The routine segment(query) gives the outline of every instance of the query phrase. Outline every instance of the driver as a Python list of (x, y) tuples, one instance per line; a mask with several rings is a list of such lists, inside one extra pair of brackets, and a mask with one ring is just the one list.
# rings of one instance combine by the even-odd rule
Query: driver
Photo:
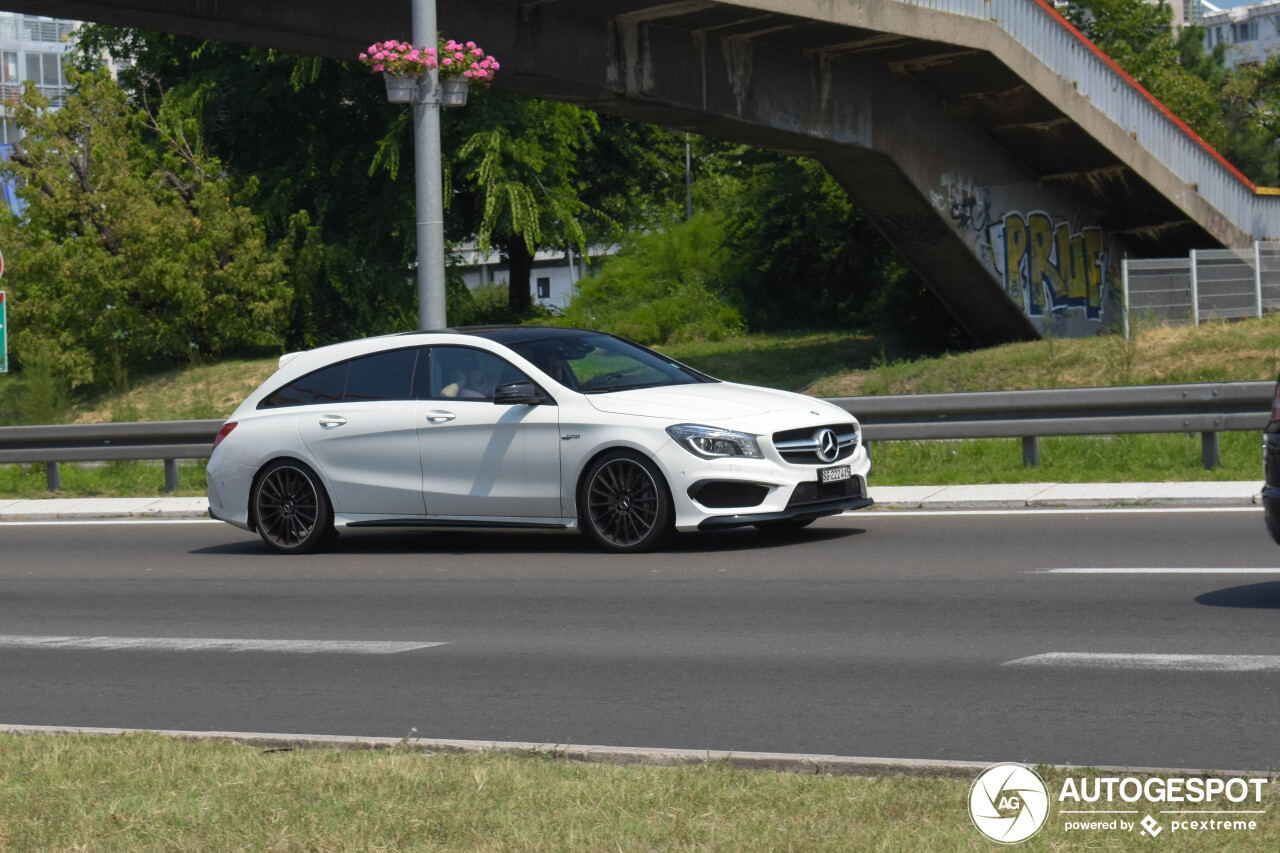
[(535, 365), (560, 385), (571, 388), (575, 385), (572, 371), (564, 358), (557, 350), (546, 350), (535, 354), (531, 360)]

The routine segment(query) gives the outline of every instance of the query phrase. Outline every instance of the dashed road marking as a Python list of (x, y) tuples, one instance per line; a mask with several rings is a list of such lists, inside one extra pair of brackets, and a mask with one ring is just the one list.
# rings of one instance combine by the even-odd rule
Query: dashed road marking
[(1030, 666), (1130, 670), (1152, 670), (1194, 672), (1263, 672), (1280, 671), (1280, 655), (1231, 655), (1163, 654), (1085, 653), (1067, 653), (1059, 652), (1035, 655), (1005, 662), (1005, 666)]
[(1202, 574), (1225, 575), (1251, 574), (1253, 575), (1280, 574), (1280, 568), (1218, 567), (1084, 567), (1080, 568), (1043, 568), (1028, 570), (1028, 574), (1117, 574), (1121, 575), (1140, 574), (1159, 574), (1182, 575)]
[(43, 636), (0, 635), (0, 649), (54, 649), (118, 651), (207, 652), (262, 652), (300, 654), (334, 653), (343, 654), (394, 654), (418, 650), (448, 644), (442, 642), (344, 641), (243, 639), (189, 638)]

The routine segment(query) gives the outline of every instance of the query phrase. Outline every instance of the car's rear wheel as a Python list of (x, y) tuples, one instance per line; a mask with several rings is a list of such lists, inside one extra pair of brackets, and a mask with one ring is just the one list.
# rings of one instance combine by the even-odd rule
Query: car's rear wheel
[(614, 552), (641, 552), (654, 549), (666, 539), (672, 528), (673, 512), (665, 479), (653, 463), (635, 452), (618, 450), (604, 455), (593, 463), (584, 478), (579, 500), (581, 526), (601, 547)]
[(258, 531), (264, 542), (272, 549), (282, 553), (297, 554), (313, 553), (330, 545), (337, 536), (333, 523), (333, 511), (325, 490), (318, 477), (307, 465), (291, 460), (277, 460), (266, 467), (253, 488), (252, 505)]

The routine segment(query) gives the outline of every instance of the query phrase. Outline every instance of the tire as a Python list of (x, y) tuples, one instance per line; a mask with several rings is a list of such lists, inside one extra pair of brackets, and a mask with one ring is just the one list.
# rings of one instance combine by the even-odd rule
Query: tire
[(786, 519), (756, 523), (754, 526), (761, 532), (771, 536), (783, 537), (792, 536), (813, 523), (817, 519)]
[(338, 537), (333, 525), (333, 511), (325, 490), (318, 477), (308, 466), (293, 460), (277, 460), (264, 468), (253, 487), (251, 506), (259, 534), (268, 547), (277, 552), (288, 554), (310, 554), (328, 547)]
[(667, 539), (673, 528), (673, 511), (666, 482), (656, 465), (642, 455), (629, 451), (620, 450), (607, 453), (593, 463), (583, 479), (579, 497), (580, 527), (604, 549), (616, 553), (635, 553), (653, 550)]

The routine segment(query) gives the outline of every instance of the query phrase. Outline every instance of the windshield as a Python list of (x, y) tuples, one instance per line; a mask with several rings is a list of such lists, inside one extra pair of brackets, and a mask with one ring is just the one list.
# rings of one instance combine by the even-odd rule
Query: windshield
[(505, 341), (506, 345), (565, 386), (585, 394), (604, 393), (642, 388), (718, 381), (630, 341), (599, 333), (557, 333), (558, 330), (546, 330), (546, 335), (532, 336), (526, 339)]

